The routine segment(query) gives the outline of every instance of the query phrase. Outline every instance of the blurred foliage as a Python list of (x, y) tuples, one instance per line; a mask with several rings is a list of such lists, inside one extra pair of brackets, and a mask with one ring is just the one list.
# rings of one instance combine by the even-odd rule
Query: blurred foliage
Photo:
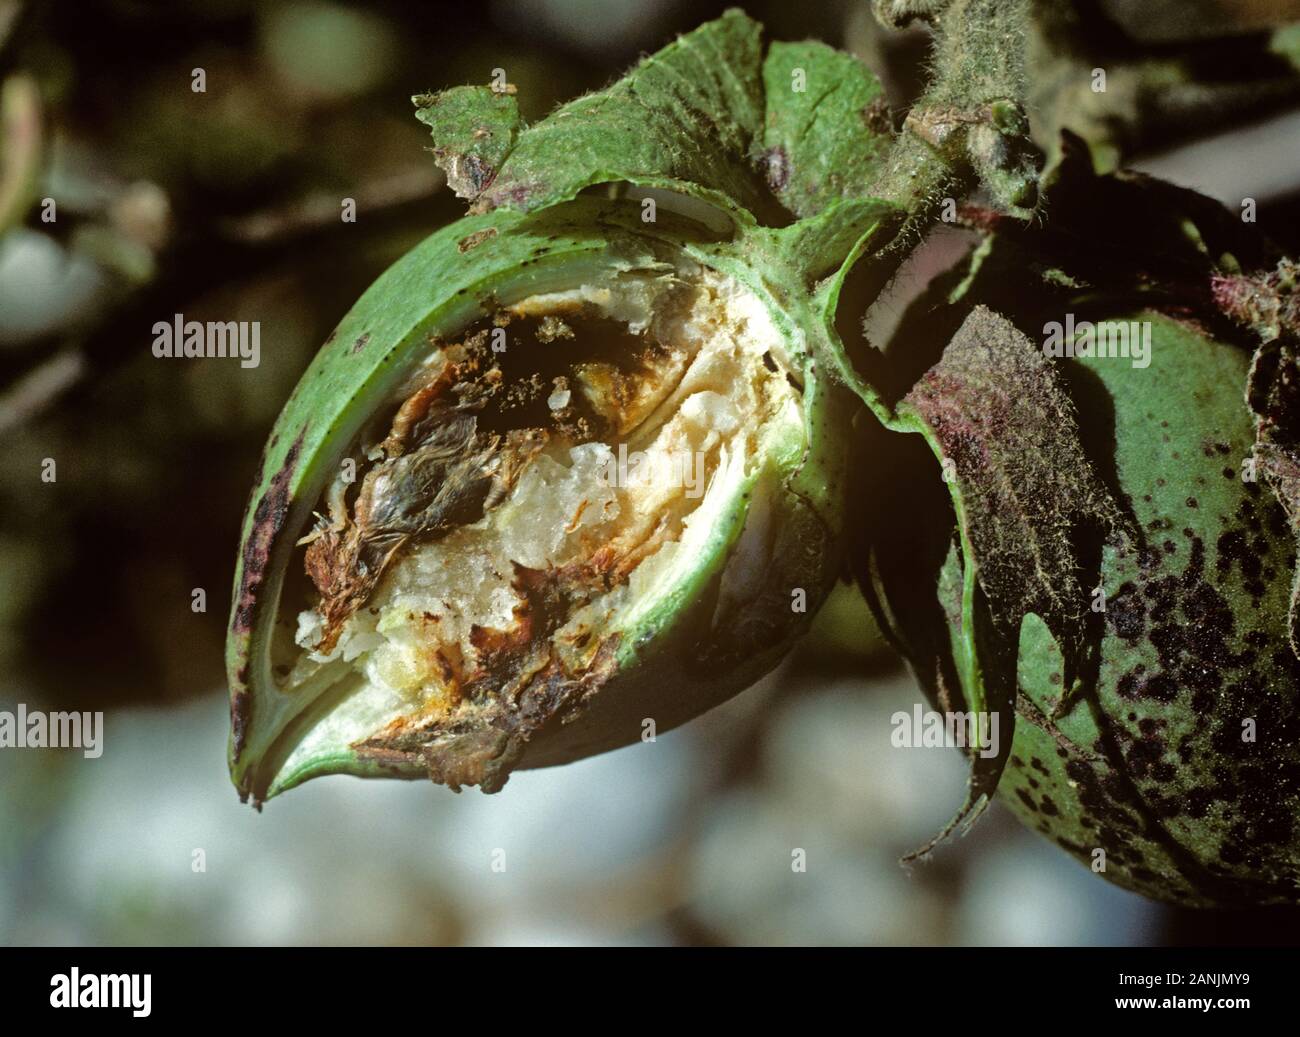
[[(605, 78), (615, 66), (537, 50), (523, 36), (498, 31), (487, 8), (317, 2), (87, 0), (75, 4), (3, 0), (0, 13), (0, 420), (7, 449), (0, 458), (5, 580), (0, 587), (0, 662), (51, 702), (82, 705), (182, 699), (220, 686), (220, 643), (238, 521), (265, 432), (314, 350), (365, 285), (409, 246), (458, 212), (426, 150), (427, 137), (410, 114), (411, 94), (468, 80), (487, 82), (493, 67), (508, 67), (534, 115)], [(259, 320), (262, 363), (253, 370), (220, 360), (170, 362), (151, 356), (152, 324), (180, 313), (194, 320)], [(207, 591), (208, 613), (190, 612), (191, 590)], [(57, 463), (55, 483), (39, 479), (46, 457)], [(343, 222), (344, 198), (355, 201), (356, 222)]]

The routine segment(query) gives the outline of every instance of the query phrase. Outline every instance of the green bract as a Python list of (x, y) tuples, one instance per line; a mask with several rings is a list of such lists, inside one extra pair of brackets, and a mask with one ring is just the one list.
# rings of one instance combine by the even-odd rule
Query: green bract
[[(899, 214), (868, 193), (888, 123), (875, 79), (852, 59), (817, 44), (762, 44), (757, 24), (733, 12), (672, 44), (608, 89), (565, 105), (536, 126), (522, 128), (510, 94), (470, 86), (415, 100), (452, 188), (472, 201), (470, 215), (432, 235), (383, 275), (346, 316), (302, 378), (273, 430), (245, 521), (228, 645), (232, 705), (231, 774), (242, 795), (260, 802), (317, 775), (427, 776), (454, 787), (500, 788), (513, 768), (555, 764), (614, 747), (682, 722), (744, 688), (780, 659), (840, 572), (847, 438), (858, 384), (835, 334), (836, 307), (849, 266), (888, 244)], [(640, 456), (643, 476), (628, 472), (627, 456)]]

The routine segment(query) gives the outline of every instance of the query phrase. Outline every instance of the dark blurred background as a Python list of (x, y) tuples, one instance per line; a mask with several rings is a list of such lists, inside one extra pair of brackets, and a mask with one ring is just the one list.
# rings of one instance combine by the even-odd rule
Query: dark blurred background
[[(528, 119), (608, 81), (638, 57), (733, 5), (682, 0), (485, 0), (476, 4), (225, 0), (0, 0), (0, 708), (104, 710), (104, 755), (0, 750), (0, 942), (15, 943), (645, 943), (1124, 944), (1297, 942), (1300, 911), (1201, 913), (1169, 910), (1108, 886), (995, 807), (973, 832), (907, 872), (896, 861), (939, 829), (960, 803), (965, 769), (958, 753), (890, 750), (888, 716), (919, 697), (850, 588), (838, 590), (798, 655), (758, 687), (682, 731), (561, 770), (517, 774), (500, 796), (339, 778), (312, 783), (257, 814), (240, 806), (226, 776), (223, 642), (240, 520), (264, 437), (301, 371), (351, 303), (388, 263), (464, 208), (443, 186), (409, 96), (506, 72)], [(1118, 137), (1124, 159), (1224, 199), (1257, 196), (1263, 222), (1296, 251), (1300, 216), (1296, 93), (1281, 86), (1246, 106), (1248, 127), (1189, 119)], [(924, 35), (878, 30), (864, 0), (795, 4), (774, 1), (743, 4), (777, 39), (817, 38), (855, 51), (881, 73), (897, 106), (917, 90)], [(178, 312), (190, 319), (260, 320), (261, 364), (153, 358), (151, 325)], [(1210, 45), (1167, 30), (1170, 4), (1083, 4), (1165, 61)], [(1240, 4), (1223, 32), (1258, 42), (1278, 19), (1267, 4)], [(807, 851), (807, 873), (791, 871), (791, 848)], [(356, 222), (340, 219), (342, 199), (356, 200)], [(44, 459), (55, 459), (57, 481), (41, 481)], [(505, 850), (506, 871), (491, 870), (494, 850)]]

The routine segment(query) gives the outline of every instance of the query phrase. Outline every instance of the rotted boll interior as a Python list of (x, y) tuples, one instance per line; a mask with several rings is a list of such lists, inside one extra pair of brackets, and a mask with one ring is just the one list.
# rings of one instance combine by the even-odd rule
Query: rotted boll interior
[(425, 725), (469, 722), (558, 668), (571, 677), (595, 667), (689, 573), (707, 537), (712, 516), (733, 498), (761, 456), (769, 429), (802, 422), (803, 400), (780, 336), (759, 299), (722, 274), (696, 267), (686, 276), (624, 276), (613, 283), (527, 298), (447, 341), (433, 341), (426, 360), (358, 439), (319, 504), (317, 523), (300, 542), (298, 599), (291, 647), (281, 653), (282, 691), (346, 682), (375, 702), (369, 715)]

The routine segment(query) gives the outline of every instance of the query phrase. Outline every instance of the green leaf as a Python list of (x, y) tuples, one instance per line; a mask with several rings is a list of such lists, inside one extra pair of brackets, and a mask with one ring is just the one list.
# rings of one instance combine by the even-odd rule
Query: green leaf
[(502, 205), (528, 211), (568, 199), (589, 185), (617, 181), (678, 190), (735, 201), (755, 213), (763, 204), (751, 162), (752, 145), (762, 126), (761, 26), (740, 12), (732, 11), (685, 36), (640, 63), (632, 72), (605, 90), (571, 101), (523, 133), (494, 180), (475, 202), (474, 211), (487, 211)]
[(431, 95), (418, 95), (412, 99), (417, 107), (416, 117), (433, 129), (435, 144), (433, 150), (436, 162), (446, 173), (448, 183), (458, 197), (473, 200), (491, 182), (514, 144), (520, 123), (517, 104), (513, 95), (480, 86), (462, 86)]
[(892, 137), (889, 110), (879, 80), (855, 58), (816, 42), (786, 43), (772, 43), (763, 66), (767, 116), (764, 126), (762, 155), (768, 183), (787, 208), (800, 217), (815, 215), (837, 200), (866, 196), (882, 165)]
[(854, 57), (813, 42), (773, 44), (764, 58), (761, 25), (735, 10), (664, 47), (610, 87), (565, 104), (541, 122), (518, 133), (514, 100), (483, 87), (462, 87), (417, 100), (419, 117), (432, 128), (435, 154), (459, 195), (473, 199), (472, 213), (506, 207), (529, 212), (572, 198), (585, 188), (604, 183), (622, 183), (685, 194), (713, 204), (735, 216), (742, 209), (760, 222), (786, 223), (789, 212), (800, 218), (820, 214), (837, 202), (867, 198), (893, 136), (881, 85)]

